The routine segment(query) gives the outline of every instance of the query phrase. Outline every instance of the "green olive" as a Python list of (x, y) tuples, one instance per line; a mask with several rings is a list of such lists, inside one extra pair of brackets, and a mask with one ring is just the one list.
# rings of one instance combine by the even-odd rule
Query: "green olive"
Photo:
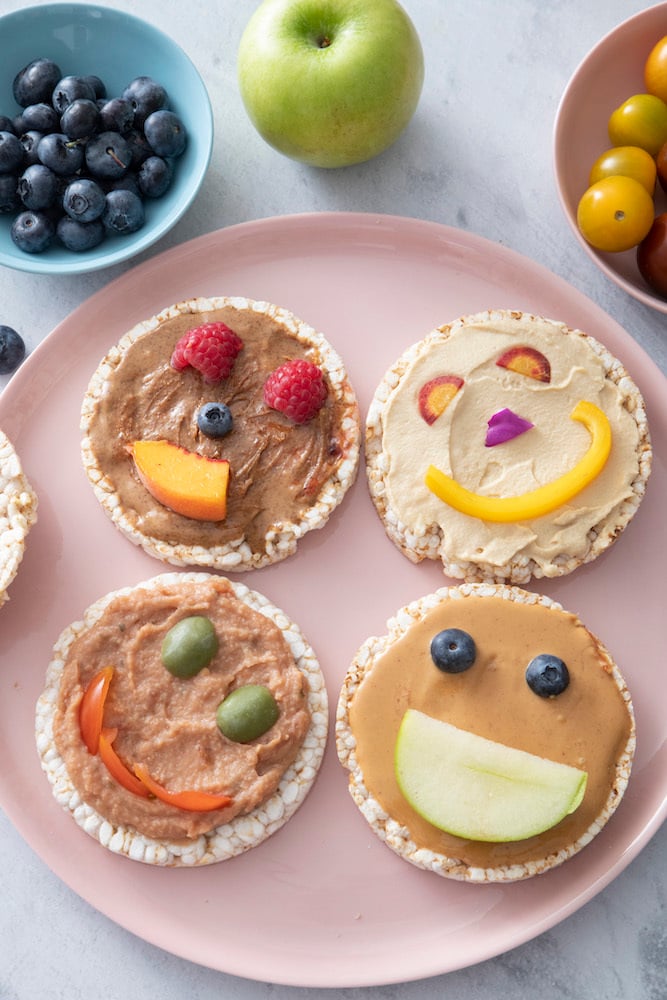
[(212, 622), (204, 616), (190, 616), (181, 620), (168, 631), (163, 640), (161, 650), (161, 658), (164, 665), (171, 674), (180, 678), (189, 678), (194, 676), (211, 662), (218, 649), (218, 639)]
[(272, 727), (279, 717), (279, 708), (270, 690), (262, 685), (251, 684), (240, 687), (231, 692), (219, 705), (216, 714), (216, 722), (222, 734), (234, 742), (248, 743), (262, 735)]

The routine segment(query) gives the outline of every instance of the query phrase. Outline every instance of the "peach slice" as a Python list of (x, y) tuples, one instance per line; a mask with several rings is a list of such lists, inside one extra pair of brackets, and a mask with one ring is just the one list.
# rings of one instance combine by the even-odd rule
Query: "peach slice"
[(226, 505), (229, 480), (229, 461), (221, 459), (212, 459), (187, 450), (167, 440), (137, 440), (132, 447), (132, 455), (140, 480), (151, 495), (162, 504), (175, 512), (196, 520), (213, 521), (223, 520), (226, 515)]
[(419, 411), (423, 419), (429, 424), (433, 424), (438, 417), (442, 414), (464, 383), (463, 379), (457, 376), (448, 374), (438, 376), (430, 380), (421, 387), (418, 398)]
[(496, 364), (500, 366), (542, 382), (549, 383), (551, 376), (550, 361), (539, 351), (532, 347), (525, 345), (518, 345), (509, 349), (497, 359)]

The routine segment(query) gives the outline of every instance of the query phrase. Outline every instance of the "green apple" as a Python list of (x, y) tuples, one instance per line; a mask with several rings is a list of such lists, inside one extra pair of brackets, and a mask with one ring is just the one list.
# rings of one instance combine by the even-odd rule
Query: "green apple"
[(585, 771), (494, 742), (412, 709), (408, 709), (400, 725), (395, 748), (395, 773), (400, 790), (413, 809), (435, 827), (469, 840), (492, 842), (513, 842), (537, 835), (552, 827), (578, 807), (584, 795), (587, 779)]
[(422, 46), (412, 21), (396, 0), (263, 0), (245, 27), (238, 51), (238, 77), (241, 95), (249, 117), (263, 139), (288, 157), (319, 167), (340, 167), (369, 160), (393, 143), (412, 118), (421, 93), (424, 71)]

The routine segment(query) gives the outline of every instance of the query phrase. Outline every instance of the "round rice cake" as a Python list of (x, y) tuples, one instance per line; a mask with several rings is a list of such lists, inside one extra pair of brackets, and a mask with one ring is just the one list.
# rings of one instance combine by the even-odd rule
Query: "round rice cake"
[[(600, 556), (619, 536), (635, 514), (644, 495), (653, 457), (643, 396), (621, 363), (590, 335), (559, 322), (517, 311), (492, 310), (460, 318), (437, 328), (406, 350), (381, 380), (370, 405), (366, 422), (366, 470), (371, 497), (389, 537), (412, 562), (441, 559), (445, 574), (455, 579), (524, 584), (535, 578), (559, 577)], [(581, 403), (593, 405), (599, 427), (607, 422), (613, 448), (600, 471), (591, 471), (598, 454), (592, 431), (573, 411)], [(434, 473), (437, 481), (465, 495), (463, 507), (451, 494), (436, 493), (426, 478)], [(575, 468), (582, 473), (576, 494), (560, 490), (573, 476)]]
[[(238, 572), (270, 565), (291, 555), (306, 532), (323, 527), (354, 481), (359, 463), (361, 430), (357, 400), (341, 359), (323, 335), (280, 306), (238, 297), (214, 297), (183, 301), (136, 325), (109, 352), (92, 375), (83, 403), (81, 417), (83, 462), (98, 501), (123, 535), (155, 557), (176, 566), (196, 566)], [(228, 459), (230, 472), (225, 519), (205, 520), (177, 513), (147, 490), (139, 476), (131, 453), (135, 441), (165, 440), (204, 459)], [(263, 386), (270, 373), (287, 361), (304, 358), (321, 369), (328, 394), (320, 410), (308, 422), (296, 423), (264, 403)], [(170, 364), (175, 344), (191, 330), (208, 323), (225, 323), (244, 343), (228, 376), (213, 384), (191, 365), (180, 371)], [(233, 429), (225, 437), (208, 437), (198, 428), (197, 413), (208, 401), (228, 405), (233, 419)]]
[(3, 431), (0, 429), (0, 606), (9, 599), (8, 588), (16, 575), (24, 555), (27, 535), (37, 519), (38, 500), (23, 470), (20, 459), (12, 444)]
[[(630, 694), (620, 671), (599, 639), (574, 615), (549, 598), (507, 585), (482, 583), (443, 588), (404, 607), (388, 622), (386, 635), (369, 638), (359, 650), (348, 671), (339, 696), (336, 719), (336, 741), (339, 760), (349, 772), (349, 792), (374, 833), (398, 855), (415, 866), (452, 879), (474, 883), (512, 882), (543, 873), (571, 858), (600, 832), (620, 803), (629, 779), (635, 750), (635, 720)], [(427, 716), (427, 724), (447, 723), (461, 733), (492, 741), (493, 748), (518, 750), (549, 763), (565, 764), (587, 774), (583, 799), (573, 810), (540, 833), (505, 842), (492, 842), (488, 830), (477, 839), (449, 834), (449, 820), (434, 825), (415, 810), (401, 790), (395, 769), (398, 732), (409, 709)], [(441, 631), (458, 628), (472, 638), (476, 650), (472, 664), (455, 674), (438, 668), (431, 653), (431, 642)], [(527, 665), (541, 653), (564, 660), (570, 681), (559, 694), (539, 696), (526, 680)], [(472, 778), (476, 771), (467, 767), (456, 800), (476, 796), (481, 816), (486, 816), (489, 790)], [(447, 756), (445, 766), (439, 758), (436, 788), (449, 788), (457, 775)], [(417, 760), (425, 770), (434, 766), (434, 747), (419, 743)], [(493, 771), (509, 779), (494, 757)], [(537, 799), (528, 797), (531, 822)]]
[[(36, 741), (40, 760), (57, 801), (86, 833), (110, 850), (137, 861), (160, 866), (198, 866), (224, 861), (259, 845), (292, 818), (314, 783), (323, 757), (328, 731), (327, 688), (316, 656), (296, 624), (264, 596), (222, 576), (202, 572), (164, 573), (137, 585), (109, 593), (92, 604), (81, 619), (65, 628), (56, 643), (36, 709)], [(162, 664), (162, 641), (172, 625), (189, 616), (210, 617), (218, 637), (218, 649), (209, 665), (190, 677), (175, 676)], [(278, 707), (278, 716), (268, 730), (244, 743), (223, 735), (216, 722), (217, 706), (235, 689), (248, 685), (268, 688)], [(101, 668), (113, 667), (100, 725), (123, 773), (119, 775), (101, 743), (95, 753), (85, 745), (80, 704)], [(169, 794), (177, 793), (172, 802), (123, 784), (140, 767)], [(201, 803), (200, 795), (228, 795), (228, 800)], [(196, 802), (182, 797), (196, 794)]]

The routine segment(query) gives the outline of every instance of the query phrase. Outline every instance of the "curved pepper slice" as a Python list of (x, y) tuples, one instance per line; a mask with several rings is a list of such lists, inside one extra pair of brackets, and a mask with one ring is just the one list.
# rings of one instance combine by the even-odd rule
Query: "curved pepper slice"
[(488, 521), (507, 523), (538, 518), (565, 504), (580, 492), (596, 478), (605, 466), (611, 449), (611, 428), (607, 417), (595, 404), (581, 400), (570, 413), (570, 418), (585, 425), (591, 435), (591, 443), (585, 455), (567, 472), (557, 479), (534, 490), (517, 496), (500, 498), (481, 495), (467, 490), (432, 464), (428, 467), (424, 479), (426, 486), (445, 503), (465, 514)]
[(93, 755), (97, 754), (100, 734), (102, 730), (104, 707), (113, 673), (113, 666), (108, 666), (103, 668), (95, 674), (87, 686), (80, 704), (79, 713), (79, 725), (82, 738), (89, 752)]
[(144, 798), (149, 798), (149, 792), (145, 785), (132, 774), (113, 749), (112, 744), (117, 734), (117, 729), (103, 729), (99, 736), (99, 756), (112, 777), (123, 787), (129, 791)]
[(135, 774), (147, 791), (163, 802), (184, 810), (200, 812), (212, 811), (230, 805), (233, 801), (231, 797), (225, 794), (214, 794), (205, 792), (189, 790), (178, 792), (171, 792), (152, 779), (144, 767), (138, 764), (134, 766)]

